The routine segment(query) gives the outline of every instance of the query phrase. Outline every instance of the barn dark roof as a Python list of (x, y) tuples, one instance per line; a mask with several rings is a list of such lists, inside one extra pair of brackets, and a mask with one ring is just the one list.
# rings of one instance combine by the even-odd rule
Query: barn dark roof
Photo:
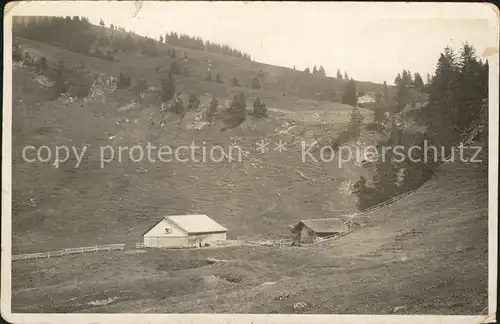
[(305, 226), (313, 231), (317, 233), (325, 234), (330, 233), (338, 233), (343, 232), (347, 230), (347, 226), (338, 218), (327, 218), (323, 219), (318, 219), (302, 220), (298, 222), (294, 227), (293, 225), (292, 232), (300, 230), (302, 226)]

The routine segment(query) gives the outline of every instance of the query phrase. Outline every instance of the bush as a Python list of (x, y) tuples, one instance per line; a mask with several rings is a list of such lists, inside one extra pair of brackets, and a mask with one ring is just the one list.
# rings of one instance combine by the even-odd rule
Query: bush
[(254, 77), (251, 84), (251, 88), (254, 89), (261, 89), (261, 85), (259, 79), (256, 77)]
[(216, 83), (223, 84), (222, 78), (221, 77), (219, 73), (217, 73), (216, 78)]
[(78, 99), (82, 99), (88, 96), (92, 87), (92, 80), (88, 77), (82, 76), (78, 76), (80, 77), (75, 78), (75, 82), (74, 87), (71, 94), (74, 98)]
[(258, 118), (264, 118), (268, 117), (267, 109), (264, 103), (259, 100), (261, 99), (257, 98), (254, 103), (253, 106), (253, 115)]
[(180, 75), (180, 68), (178, 63), (176, 62), (172, 62), (170, 66), (170, 73), (178, 75), (179, 73)]
[(13, 44), (12, 57), (12, 58), (14, 62), (19, 62), (23, 61), (24, 57), (23, 58), (23, 53), (19, 44), (15, 44), (14, 46)]
[(112, 51), (108, 50), (107, 53), (106, 58), (110, 61), (114, 61), (114, 58), (112, 54)]
[(210, 105), (207, 114), (206, 119), (210, 121), (217, 112), (218, 104), (218, 100), (214, 97), (213, 97), (210, 103)]
[(189, 98), (188, 107), (193, 110), (197, 110), (200, 104), (200, 100), (198, 98), (195, 94), (191, 94)]
[(162, 90), (161, 97), (164, 102), (171, 100), (174, 97), (175, 93), (175, 87), (173, 78), (171, 73), (169, 73), (169, 77), (168, 79), (162, 78), (161, 80)]
[(43, 56), (37, 60), (35, 67), (36, 72), (44, 72), (48, 67), (46, 58)]
[(25, 51), (24, 54), (24, 59), (23, 61), (25, 65), (32, 65), (33, 63), (33, 59), (30, 55), (29, 52)]
[(240, 87), (239, 81), (237, 77), (234, 77), (232, 80), (232, 86), (235, 87)]
[(205, 81), (212, 82), (212, 75), (210, 71), (208, 71), (205, 78)]
[(54, 100), (60, 97), (61, 94), (66, 92), (67, 91), (67, 87), (65, 77), (65, 70), (63, 61), (60, 61), (56, 74), (55, 82), (52, 88), (52, 92), (51, 99)]

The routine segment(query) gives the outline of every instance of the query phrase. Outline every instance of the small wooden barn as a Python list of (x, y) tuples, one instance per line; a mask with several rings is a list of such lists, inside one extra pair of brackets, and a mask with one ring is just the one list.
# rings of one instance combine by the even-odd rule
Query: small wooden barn
[(294, 241), (298, 242), (307, 243), (313, 242), (315, 238), (320, 237), (324, 237), (333, 236), (341, 233), (348, 230), (348, 228), (340, 219), (336, 218), (327, 218), (323, 219), (319, 219), (301, 220), (296, 225), (291, 226), (291, 230), (294, 235)]
[(226, 237), (227, 229), (210, 218), (206, 215), (174, 215), (170, 216), (165, 216), (143, 233), (143, 239), (144, 247), (176, 248), (191, 247), (201, 247), (207, 245), (212, 245), (226, 241)]

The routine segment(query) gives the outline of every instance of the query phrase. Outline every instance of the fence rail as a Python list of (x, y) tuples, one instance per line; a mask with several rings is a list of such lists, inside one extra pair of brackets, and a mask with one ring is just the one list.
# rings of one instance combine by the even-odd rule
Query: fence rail
[(351, 215), (349, 217), (344, 223), (345, 224), (349, 223), (353, 218), (356, 218), (373, 212), (387, 206), (404, 197), (410, 194), (415, 192), (417, 190), (411, 190), (409, 191), (404, 193), (390, 198), (389, 199), (378, 204)]
[(110, 245), (92, 246), (86, 247), (70, 248), (61, 250), (53, 251), (38, 253), (22, 254), (12, 255), (12, 261), (20, 260), (24, 260), (44, 258), (59, 257), (68, 255), (73, 254), (82, 254), (88, 252), (108, 251), (117, 250), (122, 250), (125, 248), (125, 244), (108, 244)]

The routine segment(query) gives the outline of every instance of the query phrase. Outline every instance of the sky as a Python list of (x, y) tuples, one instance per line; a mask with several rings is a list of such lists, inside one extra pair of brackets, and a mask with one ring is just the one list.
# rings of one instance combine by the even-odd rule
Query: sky
[(489, 5), (461, 3), (381, 3), (265, 2), (143, 2), (140, 11), (138, 2), (116, 2), (112, 1), (88, 2), (48, 2), (38, 1), (21, 3), (11, 12), (16, 15), (75, 15), (88, 17), (95, 24), (102, 18), (107, 26), (112, 23), (142, 35), (158, 38), (160, 34), (172, 31), (226, 44), (250, 54), (255, 61), (289, 67), (295, 66), (298, 70), (322, 65), (329, 76), (335, 76), (337, 70), (345, 71), (356, 80), (393, 83), (396, 74), (404, 69), (420, 73), (425, 78), (427, 73), (433, 73), (439, 55), (447, 44), (457, 50), (463, 41), (467, 41), (475, 47), (480, 57), (487, 47), (496, 47), (498, 42), (498, 19)]

